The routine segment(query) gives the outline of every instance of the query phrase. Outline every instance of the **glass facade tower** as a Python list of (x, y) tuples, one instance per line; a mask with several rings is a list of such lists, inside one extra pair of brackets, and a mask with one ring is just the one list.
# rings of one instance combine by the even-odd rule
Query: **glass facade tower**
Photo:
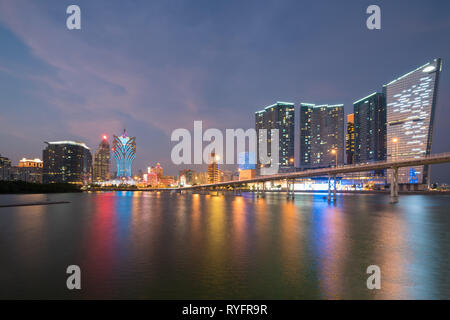
[[(419, 158), (431, 154), (433, 128), (435, 111), (437, 100), (439, 79), (442, 66), (442, 60), (438, 58), (390, 82), (383, 87), (386, 96), (387, 110), (387, 161), (391, 160), (411, 158)], [(429, 166), (418, 166), (409, 168), (399, 168), (399, 183), (408, 184), (429, 184)]]
[[(264, 109), (255, 113), (255, 126), (258, 136), (258, 153), (259, 151), (259, 146), (261, 142), (259, 138), (259, 129), (267, 129), (267, 154), (271, 160), (271, 129), (279, 129), (279, 171), (288, 171), (293, 170), (294, 164), (295, 114), (295, 107), (294, 103), (284, 102), (278, 102), (269, 106)], [(259, 162), (259, 156), (257, 158)]]
[(345, 151), (344, 144), (344, 104), (332, 105), (317, 105), (306, 103), (300, 103), (300, 110), (299, 124), (300, 132), (300, 138), (299, 167), (305, 169), (319, 167), (327, 167), (342, 164), (344, 163), (344, 155)]
[(92, 164), (92, 158), (90, 150), (84, 143), (72, 141), (57, 141), (55, 142), (44, 142), (48, 145), (43, 151), (43, 183), (64, 183), (87, 184), (91, 182)]
[(386, 148), (386, 104), (384, 94), (376, 92), (353, 103), (354, 109), (355, 150), (354, 159), (354, 163), (364, 163), (385, 160)]

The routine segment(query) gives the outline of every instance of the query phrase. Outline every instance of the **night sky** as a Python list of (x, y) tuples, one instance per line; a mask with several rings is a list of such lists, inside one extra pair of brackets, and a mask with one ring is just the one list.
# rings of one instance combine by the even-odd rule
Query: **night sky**
[[(0, 0), (0, 155), (11, 158), (14, 164), (22, 157), (42, 157), (43, 141), (64, 140), (81, 140), (95, 150), (103, 134), (120, 134), (123, 128), (136, 137), (137, 147), (135, 170), (160, 162), (168, 174), (177, 174), (180, 168), (172, 164), (170, 134), (176, 128), (193, 129), (193, 120), (203, 120), (204, 128), (254, 128), (254, 112), (277, 101), (324, 103), (344, 103), (347, 114), (353, 111), (352, 102), (381, 89), (382, 85), (437, 57), (442, 57), (443, 61), (432, 152), (450, 151), (450, 67), (450, 1), (361, 1), (284, 1), (211, 0), (93, 1), (34, 1)], [(81, 7), (82, 30), (67, 30), (66, 25), (66, 7), (74, 3)], [(365, 9), (373, 3), (381, 7), (381, 30), (367, 30)], [(433, 166), (431, 180), (450, 183), (450, 165)]]

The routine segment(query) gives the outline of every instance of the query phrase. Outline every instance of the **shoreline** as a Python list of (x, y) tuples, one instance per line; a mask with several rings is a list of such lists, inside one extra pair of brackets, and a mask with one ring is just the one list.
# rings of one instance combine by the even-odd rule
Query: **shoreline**
[(0, 208), (16, 207), (27, 206), (34, 206), (45, 205), (62, 204), (66, 204), (71, 202), (69, 201), (56, 201), (54, 202), (42, 202), (24, 203), (17, 203), (2, 205), (0, 205)]

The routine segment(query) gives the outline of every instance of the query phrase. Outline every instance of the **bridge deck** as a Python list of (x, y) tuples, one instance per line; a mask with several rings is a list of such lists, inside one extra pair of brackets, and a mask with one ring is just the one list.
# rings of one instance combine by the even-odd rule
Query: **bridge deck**
[(370, 163), (349, 165), (343, 165), (335, 167), (316, 169), (312, 169), (303, 171), (261, 176), (257, 178), (241, 180), (221, 182), (212, 184), (207, 184), (184, 187), (180, 187), (179, 190), (183, 190), (203, 188), (208, 188), (224, 186), (230, 186), (261, 182), (283, 180), (287, 179), (304, 178), (323, 176), (333, 176), (338, 174), (364, 172), (369, 171), (394, 168), (409, 167), (445, 163), (450, 163), (450, 152), (442, 153), (430, 155), (418, 158), (413, 158), (390, 161), (382, 161)]

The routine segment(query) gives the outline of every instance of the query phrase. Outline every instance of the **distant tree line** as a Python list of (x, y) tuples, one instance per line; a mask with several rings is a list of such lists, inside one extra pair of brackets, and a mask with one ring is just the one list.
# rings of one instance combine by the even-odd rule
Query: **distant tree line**
[(46, 184), (30, 183), (22, 181), (0, 181), (0, 194), (19, 193), (60, 193), (77, 192), (81, 192), (80, 186), (78, 185), (66, 183), (58, 183)]

